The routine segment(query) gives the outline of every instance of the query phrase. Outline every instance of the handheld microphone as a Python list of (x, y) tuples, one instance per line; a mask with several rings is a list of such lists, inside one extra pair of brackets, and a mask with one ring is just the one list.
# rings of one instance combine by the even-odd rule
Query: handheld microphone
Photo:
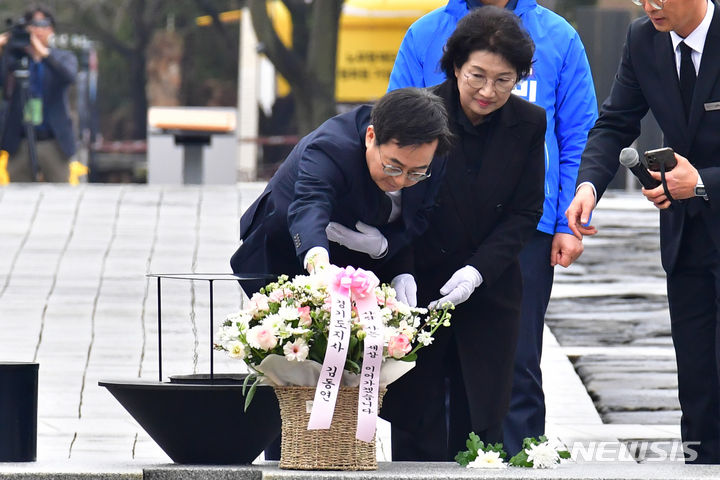
[(655, 188), (661, 184), (661, 182), (653, 178), (645, 167), (640, 162), (638, 152), (633, 148), (624, 148), (619, 155), (619, 162), (630, 170), (640, 182), (644, 188), (649, 189)]

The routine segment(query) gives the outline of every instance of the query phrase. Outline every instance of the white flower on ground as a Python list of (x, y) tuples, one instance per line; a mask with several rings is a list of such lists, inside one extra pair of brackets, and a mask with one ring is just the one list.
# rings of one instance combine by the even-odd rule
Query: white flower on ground
[(532, 463), (534, 469), (555, 468), (559, 462), (560, 458), (554, 446), (550, 445), (549, 442), (544, 442), (538, 445), (533, 445), (525, 450), (528, 456), (528, 461)]
[(239, 341), (230, 341), (226, 346), (228, 353), (231, 358), (244, 359), (246, 354), (244, 345)]
[(309, 353), (309, 348), (305, 340), (299, 338), (292, 342), (287, 342), (283, 347), (283, 351), (285, 356), (288, 361), (296, 361), (300, 362), (304, 361), (307, 357)]
[(468, 462), (467, 468), (473, 468), (496, 469), (507, 468), (507, 465), (502, 459), (499, 452), (491, 451), (487, 452), (479, 451), (476, 459), (469, 463)]
[(258, 325), (250, 328), (246, 336), (249, 345), (253, 348), (264, 350), (270, 350), (276, 346), (278, 340), (275, 334), (274, 330), (263, 325)]

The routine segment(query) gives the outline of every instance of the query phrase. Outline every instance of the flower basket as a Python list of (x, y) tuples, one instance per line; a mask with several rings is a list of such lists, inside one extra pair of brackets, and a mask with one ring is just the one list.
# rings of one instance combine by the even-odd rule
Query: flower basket
[[(375, 439), (368, 443), (355, 438), (357, 418), (358, 387), (340, 387), (339, 394), (331, 427), (327, 430), (307, 430), (310, 413), (309, 403), (314, 399), (315, 387), (290, 386), (275, 386), (275, 392), (280, 406), (282, 422), (282, 433), (281, 456), (279, 467), (285, 469), (310, 470), (377, 470)], [(379, 391), (379, 404), (381, 405), (385, 389)]]
[(414, 308), (397, 300), (395, 290), (390, 285), (382, 285), (372, 272), (331, 266), (324, 271), (308, 276), (297, 276), (291, 281), (284, 275), (252, 296), (248, 307), (235, 314), (229, 315), (220, 330), (215, 348), (227, 351), (230, 356), (244, 361), (257, 378), (246, 394), (245, 409), (251, 403), (255, 387), (262, 381), (275, 387), (282, 417), (282, 439), (281, 468), (308, 470), (376, 470), (375, 435), (377, 416), (386, 387), (413, 367), (419, 349), (430, 344), (437, 328), (450, 325), (449, 304), (437, 310)]

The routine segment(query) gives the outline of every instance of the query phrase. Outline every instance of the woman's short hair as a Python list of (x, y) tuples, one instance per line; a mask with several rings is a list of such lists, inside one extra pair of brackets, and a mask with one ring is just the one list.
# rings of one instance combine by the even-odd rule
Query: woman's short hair
[(440, 68), (445, 74), (447, 78), (453, 78), (455, 68), (460, 69), (465, 63), (472, 52), (479, 51), (487, 51), (498, 55), (505, 59), (517, 72), (519, 81), (527, 77), (531, 70), (535, 46), (529, 34), (521, 25), (518, 17), (510, 11), (492, 6), (485, 6), (473, 10), (459, 21), (455, 30), (448, 40), (444, 48), (444, 53), (440, 61)]
[(450, 129), (447, 112), (442, 99), (438, 96), (425, 89), (410, 87), (391, 91), (378, 100), (371, 112), (371, 122), (374, 128), (377, 144), (381, 145), (394, 140), (400, 147), (411, 146), (417, 146), (438, 140), (435, 155), (441, 156), (448, 152), (452, 145), (453, 135)]

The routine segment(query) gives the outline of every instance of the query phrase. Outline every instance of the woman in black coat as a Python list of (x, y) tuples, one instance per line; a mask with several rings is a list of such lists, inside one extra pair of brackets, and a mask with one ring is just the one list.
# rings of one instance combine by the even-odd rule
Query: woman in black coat
[(492, 7), (478, 8), (462, 19), (447, 43), (441, 65), (448, 81), (431, 89), (444, 100), (457, 142), (447, 161), (445, 176), (427, 232), (414, 243), (419, 305), (441, 305), (448, 301), (456, 305), (450, 328), (440, 328), (432, 345), (420, 352), (417, 367), (389, 387), (381, 415), (392, 421), (393, 460), (448, 461), (465, 448), (465, 439), (472, 430), (487, 442), (503, 442), (502, 421), (508, 409), (513, 375), (513, 364), (519, 326), (522, 284), (518, 255), (526, 241), (531, 237), (541, 216), (544, 197), (544, 140), (546, 118), (544, 110), (512, 94), (513, 87), (530, 73), (534, 44), (513, 13)]

